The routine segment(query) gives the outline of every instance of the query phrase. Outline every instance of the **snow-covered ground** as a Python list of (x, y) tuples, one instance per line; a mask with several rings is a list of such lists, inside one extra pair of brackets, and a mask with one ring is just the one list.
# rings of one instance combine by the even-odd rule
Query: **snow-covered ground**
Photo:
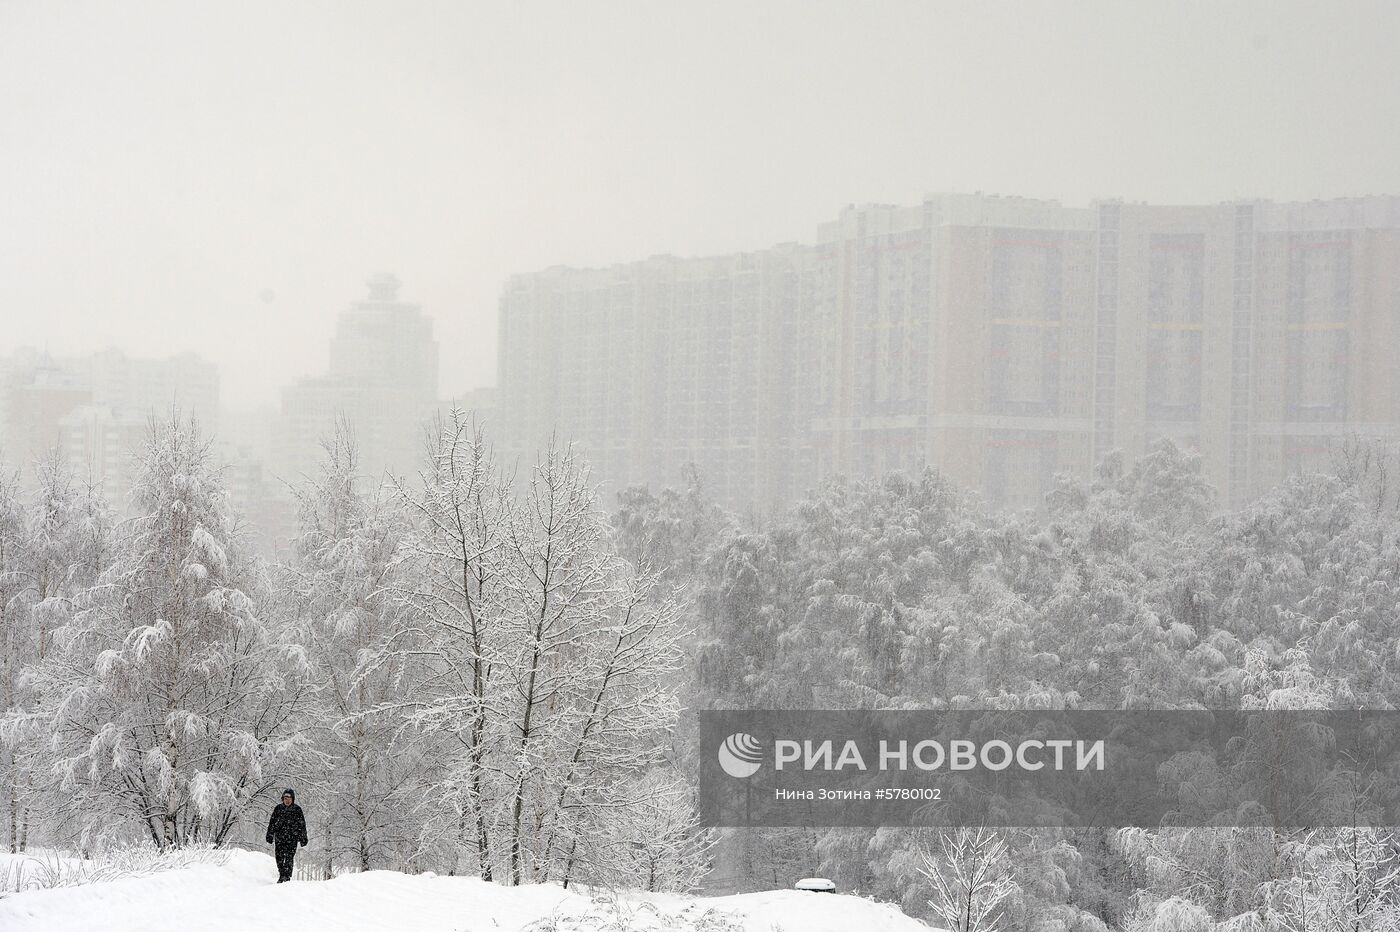
[(475, 879), (378, 871), (342, 876), (330, 881), (275, 884), (276, 869), (270, 855), (234, 850), (222, 866), (203, 864), (146, 876), (13, 894), (0, 900), (0, 928), (7, 932), (104, 932), (177, 930), (207, 932), (338, 932), (363, 929), (378, 932), (536, 932), (677, 932), (681, 930), (773, 932), (929, 932), (929, 927), (904, 915), (894, 907), (853, 897), (788, 890), (712, 898), (688, 898), (654, 895), (620, 895), (613, 904), (552, 885), (507, 888)]

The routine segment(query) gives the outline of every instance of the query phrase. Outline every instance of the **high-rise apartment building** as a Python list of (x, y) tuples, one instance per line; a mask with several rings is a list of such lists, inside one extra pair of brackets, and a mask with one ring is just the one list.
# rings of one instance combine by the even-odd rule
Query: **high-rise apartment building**
[(96, 482), (119, 511), (125, 508), (134, 477), (134, 460), (154, 418), (163, 418), (177, 412), (183, 417), (196, 417), (208, 435), (216, 431), (219, 412), (219, 381), (216, 367), (191, 353), (164, 358), (132, 358), (113, 348), (86, 356), (58, 357), (32, 350), (18, 350), (0, 362), (0, 463), (32, 481), (34, 465), (54, 455), (80, 480)]
[(151, 416), (102, 404), (79, 406), (64, 415), (58, 423), (60, 439), (55, 449), (69, 474), (83, 481), (92, 481), (118, 513), (124, 513), (130, 505), (131, 493), (139, 476), (139, 455), (150, 435)]
[(1400, 251), (1400, 198), (1370, 198), (1325, 203), (1257, 206), (1250, 221), (1254, 228), (1253, 293), (1249, 336), (1254, 350), (1250, 372), (1234, 371), (1236, 378), (1250, 377), (1253, 393), (1248, 449), (1240, 450), (1242, 491), (1256, 493), (1288, 474), (1320, 466), (1339, 438), (1350, 435), (1394, 436), (1400, 415)]
[(947, 195), (911, 208), (868, 207), (849, 210), (819, 231), (818, 253), (831, 286), (820, 304), (827, 312), (817, 323), (826, 351), (814, 364), (832, 380), (833, 406), (810, 425), (821, 474), (871, 475), (936, 466), (956, 482), (982, 491), (1003, 506), (1034, 506), (1056, 471), (1086, 471), (1090, 462), (1091, 356), (1094, 303), (1092, 212), (1029, 199)]
[(362, 472), (376, 477), (386, 469), (402, 472), (416, 468), (423, 451), (423, 429), (437, 409), (438, 347), (432, 333), (432, 323), (419, 306), (398, 300), (399, 279), (387, 274), (371, 278), (367, 300), (356, 302), (341, 314), (331, 346), (329, 371), (325, 375), (301, 380), (283, 391), (278, 470), (290, 478), (314, 472), (321, 457), (320, 440), (331, 435), (337, 420), (343, 417), (352, 428), (359, 448)]
[(191, 352), (160, 359), (132, 358), (116, 349), (108, 349), (71, 362), (72, 366), (92, 389), (94, 401), (142, 420), (179, 413), (182, 417), (195, 417), (210, 434), (217, 429), (219, 414), (219, 374), (216, 366)]
[(20, 350), (4, 360), (3, 376), (0, 380), (0, 461), (5, 469), (18, 471), (22, 475), (32, 475), (32, 467), (57, 449), (62, 431), (60, 421), (71, 412), (93, 402), (92, 388), (72, 368), (64, 366), (47, 355), (29, 350)]
[(787, 244), (760, 252), (701, 259), (656, 258), (600, 270), (553, 269), (509, 281), (500, 306), (500, 416), (509, 449), (528, 454), (552, 433), (579, 442), (608, 486), (676, 483), (686, 463), (694, 463), (713, 493), (734, 507), (771, 509), (828, 474), (868, 475), (933, 465), (1001, 507), (1036, 507), (1058, 472), (1086, 476), (1096, 460), (1114, 449), (1139, 456), (1156, 437), (1168, 437), (1201, 453), (1207, 478), (1236, 505), (1298, 470), (1321, 466), (1335, 442), (1353, 433), (1390, 437), (1400, 433), (1400, 363), (1393, 349), (1400, 325), (1400, 197), (1291, 204), (1260, 202), (1171, 207), (1104, 202), (1085, 209), (1014, 197), (944, 195), (912, 207), (852, 207), (819, 229), (815, 246)]
[(554, 436), (581, 442), (598, 477), (615, 486), (634, 482), (679, 483), (685, 465), (694, 463), (713, 492), (732, 502), (756, 505), (785, 498), (791, 485), (814, 476), (813, 447), (804, 433), (823, 387), (810, 381), (817, 373), (802, 363), (819, 352), (814, 342), (818, 267), (811, 248), (782, 246), (764, 252), (695, 260), (662, 257), (598, 272), (558, 269), (512, 279), (502, 300), (500, 326), (500, 416), (506, 449), (529, 458)]

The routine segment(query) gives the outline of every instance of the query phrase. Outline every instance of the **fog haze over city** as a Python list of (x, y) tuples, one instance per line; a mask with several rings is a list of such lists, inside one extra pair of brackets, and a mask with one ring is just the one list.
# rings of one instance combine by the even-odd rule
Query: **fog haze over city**
[(392, 269), (404, 282), (402, 298), (423, 304), (441, 348), (440, 395), (496, 384), (496, 307), (508, 276), (561, 264), (596, 267), (666, 252), (689, 257), (808, 241), (846, 203), (916, 203), (928, 192), (1002, 192), (1085, 206), (1098, 197), (1200, 205), (1246, 197), (1304, 200), (1400, 191), (1400, 57), (1394, 53), (1400, 13), (1393, 4), (925, 4), (610, 5), (542, 4), (8, 4), (0, 7), (0, 353), (26, 344), (66, 355), (114, 347), (146, 357), (194, 351), (219, 367), (221, 405), (238, 410), (277, 402), (279, 388), (324, 370), (336, 318), (375, 272)]
[(1400, 2), (1359, 2), (469, 2), (436, 0), (0, 0), (0, 929), (548, 930), (560, 932), (1398, 932), (1400, 894), (1400, 637)]

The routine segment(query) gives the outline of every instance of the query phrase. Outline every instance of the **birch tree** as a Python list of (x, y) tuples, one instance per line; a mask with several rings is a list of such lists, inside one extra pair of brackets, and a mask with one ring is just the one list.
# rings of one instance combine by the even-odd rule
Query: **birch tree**
[[(406, 722), (422, 741), (433, 743), (441, 760), (429, 795), (457, 818), (456, 835), (484, 877), (512, 883), (545, 880), (597, 879), (621, 841), (606, 853), (594, 841), (622, 831), (621, 823), (649, 812), (660, 822), (685, 826), (689, 796), (677, 796), (674, 785), (644, 779), (663, 759), (678, 712), (675, 695), (682, 636), (675, 602), (658, 594), (657, 580), (620, 559), (586, 470), (569, 447), (549, 449), (517, 495), (495, 464), (483, 434), (456, 413), (444, 423), (416, 488), (399, 487), (399, 496), (416, 528), (405, 543), (404, 576), (391, 590), (419, 622), (396, 633), (380, 652), (383, 663), (396, 658), (415, 670), (415, 692), (402, 700)], [(687, 833), (678, 828), (656, 843), (681, 851)], [(440, 822), (427, 835), (448, 836), (452, 827)]]
[[(585, 863), (584, 875), (605, 876), (625, 838), (629, 856), (656, 889), (680, 889), (699, 881), (692, 874), (706, 859), (710, 844), (695, 826), (693, 799), (677, 784), (678, 776), (661, 762), (679, 713), (675, 682), (685, 635), (674, 600), (656, 596), (656, 578), (640, 575), (620, 560), (611, 560), (610, 569), (614, 579), (609, 615), (579, 650), (566, 699), (563, 727), (568, 739), (559, 749), (555, 767), (544, 771), (555, 797), (545, 814), (547, 829), (539, 847), (544, 879), (560, 878), (566, 886)], [(604, 849), (594, 843), (601, 837), (612, 847)]]
[(924, 873), (933, 886), (934, 895), (929, 904), (937, 920), (951, 932), (996, 932), (1004, 928), (1003, 904), (1017, 890), (1005, 843), (995, 833), (982, 828), (959, 828), (940, 835), (939, 852), (923, 851)]
[(61, 811), (47, 752), (48, 730), (36, 713), (43, 701), (32, 671), (47, 661), (54, 648), (54, 633), (77, 594), (93, 584), (110, 557), (111, 511), (93, 483), (77, 481), (54, 453), (36, 467), (37, 487), (26, 498), (11, 484), (0, 490), (4, 542), (0, 542), (0, 589), (5, 590), (0, 608), (0, 624), (5, 640), (6, 717), (0, 730), (0, 754), (7, 762), (6, 829), (11, 852), (26, 850), (34, 827), (43, 833), (46, 844), (63, 839), (64, 822), (50, 819), (43, 826), (32, 826), (31, 813)]
[(664, 764), (639, 777), (628, 777), (625, 787), (617, 788), (614, 805), (588, 810), (588, 830), (577, 834), (564, 867), (563, 880), (566, 888), (575, 870), (584, 873), (591, 883), (644, 889), (651, 892), (690, 893), (699, 888), (710, 870), (717, 833), (700, 827), (692, 788), (675, 769)]
[[(24, 666), (29, 660), (30, 620), (31, 610), (24, 595), (31, 589), (28, 579), (29, 527), (16, 477), (0, 475), (0, 712), (9, 717), (21, 711), (20, 676)], [(9, 849), (12, 854), (22, 850), (19, 827), (20, 812), (25, 794), (18, 740), (16, 735), (0, 742), (0, 790), (4, 795)]]
[(1292, 869), (1289, 876), (1261, 885), (1262, 913), (1267, 928), (1281, 932), (1378, 932), (1395, 928), (1400, 916), (1400, 856), (1392, 839), (1374, 829), (1346, 828), (1327, 833), (1311, 832), (1290, 846), (1285, 855)]
[(316, 826), (325, 843), (328, 866), (338, 859), (362, 871), (402, 864), (415, 842), (410, 815), (413, 794), (420, 789), (420, 750), (410, 741), (400, 740), (398, 700), (412, 688), (401, 656), (383, 656), (382, 646), (408, 623), (404, 604), (385, 595), (398, 579), (398, 555), (406, 525), (394, 504), (360, 489), (355, 441), (348, 424), (342, 421), (324, 444), (323, 470), (298, 490), (300, 528), (291, 564), (281, 569), (282, 589), (286, 592), (297, 636), (306, 647), (314, 685), (311, 726), (315, 750), (307, 777), (323, 791), (315, 796)]
[(267, 621), (267, 589), (262, 570), (246, 551), (206, 444), (194, 424), (172, 420), (151, 425), (132, 499), (137, 516), (119, 527), (112, 563), (95, 584), (77, 597), (65, 624), (55, 633), (55, 651), (36, 668), (35, 683), (42, 697), (40, 712), (52, 734), (53, 765), (78, 823), (88, 831), (137, 831), (164, 849), (196, 842), (226, 842), (251, 802), (273, 785), (298, 741), (294, 716), (306, 693), (304, 652)]
[[(439, 424), (416, 484), (397, 481), (396, 493), (414, 527), (403, 546), (405, 575), (391, 587), (389, 596), (411, 610), (418, 623), (400, 628), (385, 644), (375, 664), (404, 661), (417, 669), (415, 693), (400, 704), (407, 721), (426, 740), (440, 741), (441, 764), (430, 787), (437, 820), (426, 822), (425, 840), (446, 837), (469, 853), (483, 879), (493, 879), (496, 829), (494, 749), (500, 732), (499, 692), (495, 678), (502, 627), (502, 551), (509, 506), (507, 492), (484, 432), (457, 409)], [(448, 825), (441, 824), (446, 810), (456, 814)]]
[(580, 706), (577, 688), (595, 654), (591, 649), (608, 626), (622, 596), (616, 589), (615, 560), (604, 548), (607, 524), (572, 449), (551, 448), (537, 465), (507, 527), (505, 545), (508, 558), (504, 675), (510, 703), (508, 871), (511, 883), (520, 884), (525, 870), (526, 800), (540, 791), (548, 799), (562, 764), (566, 775), (575, 768), (560, 759), (560, 751), (573, 743), (575, 717), (596, 714)]

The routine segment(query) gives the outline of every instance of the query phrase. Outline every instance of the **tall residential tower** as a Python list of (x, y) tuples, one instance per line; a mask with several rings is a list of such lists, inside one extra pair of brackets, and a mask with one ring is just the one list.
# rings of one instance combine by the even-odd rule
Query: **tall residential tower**
[(402, 473), (417, 467), (422, 451), (423, 429), (436, 412), (439, 354), (431, 322), (419, 305), (398, 300), (399, 279), (384, 273), (368, 281), (368, 296), (341, 313), (331, 346), (329, 371), (323, 376), (302, 379), (283, 391), (278, 471), (290, 478), (315, 472), (321, 454), (319, 441), (331, 435), (338, 419), (344, 419), (353, 429), (359, 449), (362, 475), (377, 477), (387, 468)]
[(1058, 472), (1087, 476), (1094, 462), (1115, 449), (1136, 457), (1160, 436), (1201, 452), (1206, 478), (1235, 506), (1297, 471), (1322, 466), (1335, 443), (1351, 433), (1394, 438), (1400, 431), (1400, 197), (1289, 204), (1252, 202), (1176, 207), (1105, 202), (1084, 209), (1017, 197), (943, 195), (913, 207), (853, 206), (819, 229), (816, 243), (703, 259), (663, 257), (596, 270), (557, 268), (511, 279), (500, 303), (500, 403), (507, 448), (527, 455), (552, 433), (578, 441), (607, 485), (676, 483), (686, 463), (694, 463), (711, 491), (733, 507), (769, 510), (831, 474), (868, 475), (933, 466), (1002, 507), (1037, 507)]

